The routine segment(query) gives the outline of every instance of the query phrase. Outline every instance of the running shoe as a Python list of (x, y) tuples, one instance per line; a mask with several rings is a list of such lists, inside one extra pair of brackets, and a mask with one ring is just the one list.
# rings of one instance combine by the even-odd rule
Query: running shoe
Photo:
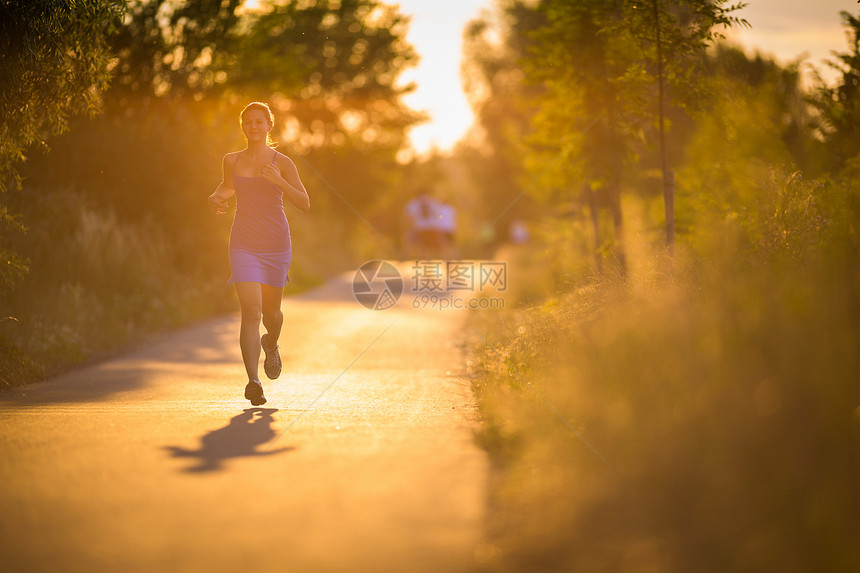
[(249, 400), (253, 406), (260, 406), (268, 402), (264, 395), (262, 386), (259, 381), (249, 381), (245, 388), (244, 397)]
[(264, 365), (264, 370), (268, 378), (273, 380), (279, 377), (282, 369), (282, 362), (279, 354), (278, 345), (274, 345), (274, 349), (270, 350), (267, 342), (268, 338), (268, 334), (264, 334), (261, 339), (261, 345), (265, 354)]

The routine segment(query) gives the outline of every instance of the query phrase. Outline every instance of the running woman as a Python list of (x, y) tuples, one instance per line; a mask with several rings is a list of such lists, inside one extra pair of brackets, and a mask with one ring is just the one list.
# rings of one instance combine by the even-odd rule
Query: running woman
[[(309, 198), (293, 162), (286, 156), (276, 151), (270, 137), (274, 124), (274, 116), (266, 103), (254, 102), (247, 105), (240, 114), (240, 126), (246, 140), (246, 149), (224, 155), (222, 167), (222, 181), (209, 199), (209, 204), (216, 214), (227, 214), (227, 200), (235, 194), (237, 198), (237, 207), (232, 225), (229, 244), (230, 284), (234, 285), (241, 307), (240, 348), (248, 380), (244, 394), (254, 407), (267, 403), (258, 374), (261, 347), (265, 354), (264, 369), (268, 379), (277, 379), (282, 367), (278, 343), (283, 321), (281, 302), (284, 288), (289, 280), (288, 273), (291, 261), (291, 243), (289, 226), (284, 209), (284, 197), (299, 210), (306, 212), (310, 209)], [(267, 332), (260, 338), (260, 319)]]

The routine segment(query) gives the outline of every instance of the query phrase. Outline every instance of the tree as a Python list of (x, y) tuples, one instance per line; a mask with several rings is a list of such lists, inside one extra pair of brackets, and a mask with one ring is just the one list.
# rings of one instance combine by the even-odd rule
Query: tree
[[(367, 219), (376, 240), (397, 223), (380, 197), (403, 193), (396, 155), (405, 145), (407, 128), (421, 118), (402, 103), (401, 95), (411, 88), (398, 82), (399, 73), (417, 57), (404, 38), (407, 22), (396, 10), (375, 0), (260, 3), (251, 11), (240, 2), (213, 0), (143, 0), (130, 3), (126, 17), (112, 44), (117, 55), (111, 89), (104, 96), (104, 114), (75, 126), (75, 131), (55, 142), (52, 156), (29, 169), (30, 183), (86, 196), (98, 209), (112, 212), (123, 222), (142, 223), (155, 234), (170, 235), (175, 272), (210, 276), (222, 270), (223, 227), (200, 206), (200, 192), (217, 184), (222, 154), (242, 144), (237, 112), (250, 100), (268, 101), (276, 113), (274, 136), (281, 151), (293, 157), (314, 200), (312, 219), (341, 233), (314, 239), (317, 245), (349, 242), (352, 234), (363, 231)], [(201, 249), (201, 237), (212, 238), (211, 248)]]
[[(812, 130), (812, 110), (808, 104), (808, 94), (802, 87), (799, 61), (784, 66), (760, 54), (749, 56), (740, 48), (720, 43), (708, 53), (704, 82), (708, 92), (725, 95), (733, 92), (735, 82), (756, 90), (763, 90), (771, 95), (770, 109), (766, 121), (773, 117), (778, 119), (781, 140), (791, 154), (792, 161), (808, 176), (818, 174), (821, 169), (821, 143)], [(709, 97), (708, 111), (713, 110), (713, 104), (722, 105)]]
[(652, 78), (657, 89), (656, 108), (658, 139), (663, 185), (667, 247), (671, 250), (674, 243), (674, 173), (667, 162), (665, 114), (670, 101), (681, 106), (694, 105), (700, 93), (696, 79), (698, 67), (706, 47), (723, 35), (715, 28), (749, 24), (744, 20), (731, 15), (746, 4), (727, 5), (727, 0), (622, 0), (620, 4), (623, 16), (613, 27), (616, 31), (629, 33), (639, 41), (644, 59), (630, 68), (628, 74), (646, 74)]
[[(108, 87), (110, 52), (107, 40), (122, 16), (123, 4), (120, 0), (81, 0), (74, 2), (0, 0), (0, 200), (10, 187), (17, 189), (20, 185), (19, 164), (25, 160), (27, 150), (33, 146), (44, 146), (48, 136), (62, 133), (68, 129), (70, 118), (82, 114), (92, 114), (99, 108), (102, 92)], [(8, 232), (24, 228), (4, 202), (0, 206), (0, 227), (3, 238), (0, 242), (0, 292), (8, 290), (26, 273), (27, 264), (7, 243)]]
[(485, 243), (494, 235), (496, 227), (505, 228), (510, 219), (521, 217), (530, 210), (530, 198), (523, 195), (523, 158), (526, 152), (525, 140), (530, 129), (533, 99), (541, 88), (527, 85), (521, 64), (532, 41), (528, 33), (542, 25), (544, 18), (527, 3), (517, 0), (506, 0), (498, 3), (497, 9), (492, 13), (487, 12), (467, 25), (463, 35), (464, 43), (461, 75), (465, 92), (475, 115), (475, 126), (466, 141), (461, 144), (458, 151), (482, 195), (479, 205), (487, 210), (478, 215), (486, 221), (478, 241)]
[[(599, 214), (605, 208), (611, 215), (615, 240), (614, 255), (622, 270), (627, 266), (623, 246), (623, 218), (621, 208), (622, 175), (632, 156), (630, 142), (635, 139), (635, 122), (632, 112), (642, 92), (642, 78), (628, 74), (635, 57), (635, 47), (628, 36), (607, 33), (619, 15), (619, 3), (602, 0), (585, 0), (574, 3), (557, 0), (545, 0), (538, 6), (547, 23), (532, 34), (536, 41), (526, 60), (526, 70), (531, 81), (540, 83), (547, 89), (538, 101), (538, 109), (533, 122), (535, 133), (532, 153), (540, 166), (552, 162), (570, 146), (575, 161), (564, 161), (553, 183), (562, 188), (579, 189), (590, 209), (597, 250), (602, 247)], [(597, 253), (597, 266), (602, 266)]]
[[(273, 8), (256, 19), (240, 47), (239, 54), (232, 63), (240, 73), (232, 75), (233, 89), (242, 92), (244, 84), (258, 89), (261, 83), (284, 92), (290, 101), (289, 112), (302, 126), (322, 121), (323, 129), (313, 129), (317, 139), (329, 144), (340, 139), (339, 134), (370, 145), (393, 144), (398, 148), (404, 141), (404, 131), (420, 117), (402, 105), (399, 98), (415, 86), (397, 86), (398, 76), (417, 59), (415, 52), (405, 40), (407, 20), (393, 7), (382, 4), (376, 0), (340, 0), (335, 2), (273, 4)], [(276, 85), (279, 77), (292, 78), (293, 85)], [(306, 138), (304, 143), (311, 144), (311, 138)]]
[[(546, 16), (546, 25), (533, 34), (538, 43), (525, 60), (530, 77), (548, 88), (535, 116), (536, 139), (544, 146), (561, 139), (563, 133), (577, 134), (598, 117), (597, 123), (585, 135), (575, 152), (580, 167), (572, 166), (561, 179), (567, 178), (569, 187), (584, 179), (582, 189), (593, 211), (602, 204), (612, 214), (617, 242), (623, 234), (620, 201), (621, 175), (634, 157), (632, 145), (648, 124), (655, 123), (663, 180), (666, 221), (666, 241), (670, 249), (674, 241), (674, 176), (669, 164), (666, 137), (666, 117), (670, 107), (691, 108), (702, 99), (702, 88), (697, 76), (707, 46), (720, 36), (719, 27), (746, 23), (731, 14), (743, 4), (727, 6), (725, 0), (584, 0), (573, 3), (560, 0), (542, 0), (537, 6)], [(616, 249), (619, 262), (624, 265), (623, 250)], [(539, 156), (542, 150), (537, 149), (532, 154)]]
[(225, 70), (242, 32), (239, 28), (242, 18), (239, 11), (245, 0), (197, 0), (193, 1), (143, 0), (130, 0), (125, 20), (119, 32), (112, 38), (112, 48), (117, 53), (116, 76), (109, 97), (110, 103), (126, 108), (139, 107), (148, 99), (164, 98), (176, 102), (186, 98), (197, 99), (222, 91), (228, 78)]
[(830, 169), (836, 171), (842, 168), (847, 160), (860, 154), (860, 13), (856, 17), (844, 11), (840, 13), (847, 28), (849, 52), (835, 53), (836, 59), (827, 63), (842, 76), (836, 86), (827, 86), (819, 75), (817, 92), (811, 101), (820, 114), (819, 130), (828, 149)]
[(275, 96), (270, 103), (298, 121), (291, 127), (301, 133), (293, 141), (302, 148), (336, 145), (350, 137), (369, 146), (391, 143), (398, 147), (404, 143), (404, 130), (421, 119), (398, 100), (414, 87), (395, 84), (401, 72), (417, 58), (404, 38), (408, 21), (394, 8), (373, 0), (320, 1), (312, 3), (273, 1), (263, 4), (258, 11), (240, 11), (244, 0), (211, 0), (168, 2), (164, 0), (138, 0), (130, 4), (129, 17), (113, 44), (119, 58), (116, 81), (107, 99), (115, 99), (121, 107), (162, 100), (171, 102), (223, 98), (233, 101), (253, 95)]
[[(542, 15), (542, 23), (529, 33), (532, 44), (520, 61), (528, 82), (541, 88), (532, 99), (531, 134), (525, 160), (534, 173), (540, 173), (545, 194), (575, 199), (589, 206), (597, 251), (609, 245), (622, 271), (627, 266), (623, 245), (623, 219), (621, 207), (621, 189), (625, 174), (644, 151), (639, 144), (646, 142), (650, 133), (655, 133), (663, 176), (667, 245), (674, 243), (674, 180), (667, 149), (667, 115), (693, 109), (704, 97), (704, 84), (698, 77), (707, 46), (719, 36), (718, 27), (746, 23), (731, 14), (743, 5), (726, 6), (725, 0), (582, 0), (575, 2), (560, 0), (540, 0), (533, 9)], [(603, 241), (600, 212), (607, 211), (612, 219), (612, 241)], [(600, 269), (601, 255), (596, 257)]]
[[(332, 203), (332, 207), (353, 221), (359, 221), (349, 211), (354, 210), (369, 218), (382, 208), (379, 197), (386, 192), (399, 193), (401, 175), (395, 157), (405, 145), (408, 128), (421, 120), (422, 116), (406, 107), (401, 98), (415, 86), (398, 84), (399, 75), (418, 58), (405, 39), (408, 22), (396, 8), (374, 0), (341, 0), (311, 3), (273, 2), (270, 8), (248, 22), (250, 32), (240, 40), (235, 57), (228, 64), (229, 87), (234, 93), (257, 94), (275, 93), (272, 101), (277, 115), (287, 119), (283, 128), (283, 139), (324, 177), (329, 191), (335, 190), (341, 199)], [(394, 232), (393, 219), (388, 213), (381, 213), (372, 227)]]

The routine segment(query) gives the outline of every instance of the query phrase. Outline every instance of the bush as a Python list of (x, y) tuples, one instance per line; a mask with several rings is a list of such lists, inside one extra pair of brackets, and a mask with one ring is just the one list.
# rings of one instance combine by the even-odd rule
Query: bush
[[(691, 571), (856, 570), (860, 569), (858, 493), (860, 456), (860, 273), (857, 178), (847, 170), (838, 181), (809, 182), (773, 169), (761, 184), (755, 202), (740, 201), (730, 214), (716, 202), (698, 205), (696, 234), (680, 248), (673, 265), (662, 265), (655, 254), (640, 259), (625, 282), (599, 277), (538, 307), (509, 311), (499, 318), (476, 314), (475, 330), (495, 334), (489, 346), (476, 339), (472, 358), (475, 385), (486, 421), (479, 437), (501, 465), (491, 505), (493, 530), (484, 565), (496, 571), (646, 570)], [(563, 422), (547, 404), (565, 416)]]

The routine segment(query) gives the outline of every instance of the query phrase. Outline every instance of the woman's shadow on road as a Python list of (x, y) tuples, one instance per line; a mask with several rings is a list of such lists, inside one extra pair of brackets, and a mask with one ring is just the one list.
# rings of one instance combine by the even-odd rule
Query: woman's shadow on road
[(176, 446), (166, 446), (165, 449), (175, 458), (194, 458), (198, 464), (185, 469), (186, 472), (198, 473), (214, 471), (223, 469), (225, 461), (230, 458), (266, 456), (293, 450), (293, 446), (276, 449), (257, 449), (277, 436), (272, 426), (274, 413), (279, 410), (272, 408), (249, 408), (230, 420), (227, 426), (209, 432), (202, 437), (199, 449), (191, 450)]

